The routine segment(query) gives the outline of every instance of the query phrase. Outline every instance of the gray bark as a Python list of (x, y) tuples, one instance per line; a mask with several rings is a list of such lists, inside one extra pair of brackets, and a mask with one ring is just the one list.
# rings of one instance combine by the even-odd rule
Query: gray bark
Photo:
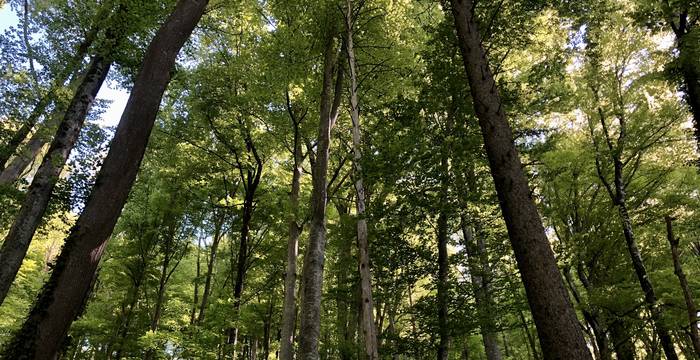
[(353, 16), (354, 9), (352, 0), (347, 0), (347, 5), (345, 17), (346, 21), (346, 51), (349, 65), (350, 99), (350, 113), (353, 126), (353, 146), (354, 160), (353, 158), (356, 196), (357, 226), (357, 239), (360, 280), (361, 306), (362, 327), (365, 355), (367, 360), (379, 360), (378, 352), (377, 333), (375, 326), (373, 312), (372, 286), (368, 237), (367, 221), (365, 217), (365, 191), (363, 183), (362, 166), (360, 115), (358, 92), (358, 81), (357, 66), (354, 49), (353, 28), (355, 20)]
[(337, 118), (340, 95), (342, 91), (342, 71), (338, 71), (335, 89), (335, 98), (333, 98), (333, 76), (338, 65), (338, 59), (334, 36), (327, 35), (324, 48), (323, 81), (320, 105), (320, 116), (316, 155), (312, 176), (311, 217), (309, 231), (309, 243), (305, 254), (302, 272), (302, 294), (299, 345), (299, 360), (319, 360), (318, 346), (320, 333), (320, 313), (323, 279), (323, 269), (325, 260), (326, 230), (327, 176), (331, 131)]

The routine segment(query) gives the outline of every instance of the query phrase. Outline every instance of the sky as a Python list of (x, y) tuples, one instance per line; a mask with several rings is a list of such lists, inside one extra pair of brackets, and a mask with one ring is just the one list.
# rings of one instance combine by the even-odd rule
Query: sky
[[(111, 101), (111, 103), (99, 121), (100, 126), (116, 126), (126, 105), (128, 99), (129, 93), (108, 81), (107, 80), (98, 93), (97, 98)], [(11, 8), (8, 3), (0, 8), (0, 33), (2, 33), (11, 26), (18, 26), (20, 20)]]

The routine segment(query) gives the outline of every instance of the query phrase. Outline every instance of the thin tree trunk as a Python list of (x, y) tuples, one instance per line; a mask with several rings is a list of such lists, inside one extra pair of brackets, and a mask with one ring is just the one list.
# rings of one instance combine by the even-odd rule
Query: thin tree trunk
[(629, 331), (620, 320), (615, 320), (609, 325), (611, 340), (614, 349), (618, 360), (635, 360), (635, 346), (629, 334)]
[[(337, 280), (337, 285), (335, 290), (336, 316), (335, 330), (338, 343), (339, 360), (351, 360), (353, 357), (353, 348), (350, 336), (349, 325), (356, 324), (355, 318), (350, 315), (350, 310), (356, 307), (361, 302), (353, 300), (359, 299), (359, 288), (355, 284), (348, 286), (348, 279), (352, 261), (352, 242), (344, 238), (339, 245), (338, 251), (337, 270), (336, 276)], [(344, 222), (350, 216), (348, 206), (340, 200), (334, 203), (341, 222)]]
[(481, 42), (481, 38), (472, 12), (473, 0), (451, 0), (457, 32), (476, 113), (479, 121), (491, 170), (504, 218), (539, 336), (545, 359), (592, 359), (588, 349), (573, 308), (564, 285), (529, 188), (503, 107)]
[(289, 94), (287, 91), (287, 109), (291, 118), (294, 132), (293, 149), (293, 162), (291, 189), (289, 196), (290, 210), (288, 221), (288, 225), (289, 237), (287, 245), (287, 251), (286, 268), (284, 286), (284, 298), (283, 303), (279, 359), (284, 360), (292, 360), (294, 356), (294, 351), (293, 347), (294, 339), (294, 332), (296, 321), (296, 297), (295, 288), (297, 276), (297, 267), (298, 245), (299, 237), (302, 229), (298, 223), (300, 184), (302, 173), (302, 142), (300, 130), (300, 124), (303, 119), (305, 114), (298, 117), (292, 108), (289, 98)]
[(698, 333), (698, 310), (692, 297), (692, 293), (689, 288), (688, 283), (680, 262), (679, 243), (679, 239), (674, 236), (673, 230), (672, 219), (670, 216), (666, 216), (665, 219), (667, 232), (667, 236), (671, 249), (674, 268), (674, 272), (678, 279), (683, 292), (687, 310), (689, 323), (689, 328), (688, 332), (692, 341), (693, 347), (697, 356), (700, 357), (700, 337)]
[(193, 300), (190, 315), (190, 325), (195, 324), (196, 318), (196, 311), (199, 304), (199, 291), (201, 272), (201, 260), (200, 262), (201, 254), (201, 247), (202, 243), (201, 238), (198, 241), (197, 248), (196, 269), (196, 273), (194, 281), (194, 289)]
[(76, 142), (90, 107), (94, 101), (95, 97), (106, 77), (111, 65), (110, 61), (101, 56), (95, 56), (92, 61), (90, 67), (76, 93), (60, 125), (49, 150), (35, 176), (18, 214), (0, 249), (0, 304), (3, 302), (28, 250), (31, 241), (49, 203), (53, 189), (66, 162)]
[[(529, 327), (522, 311), (518, 310), (519, 317), (528, 342), (528, 344), (532, 351), (534, 359), (538, 360), (541, 358), (537, 347), (536, 342), (529, 329)], [(506, 347), (506, 358), (508, 357), (507, 352), (508, 352)], [(504, 341), (504, 348), (507, 345)]]
[[(502, 360), (502, 355), (497, 340), (491, 303), (491, 293), (489, 284), (492, 273), (486, 254), (486, 246), (483, 236), (479, 236), (475, 239), (474, 233), (468, 224), (467, 217), (463, 214), (460, 219), (463, 236), (465, 242), (464, 246), (467, 252), (469, 268), (475, 294), (475, 299), (486, 356), (488, 360)], [(476, 234), (480, 233), (477, 229)]]
[[(584, 319), (592, 331), (593, 332), (592, 336), (595, 343), (594, 352), (596, 355), (596, 359), (605, 360), (611, 360), (611, 353), (609, 347), (606, 331), (602, 327), (599, 318), (596, 313), (590, 311), (584, 307), (581, 309)], [(576, 303), (581, 304), (582, 300), (576, 285), (573, 280), (570, 267), (566, 267), (562, 272)]]
[(355, 20), (353, 16), (354, 9), (352, 0), (347, 0), (347, 10), (345, 15), (346, 23), (346, 51), (349, 65), (350, 83), (350, 113), (353, 125), (353, 144), (356, 199), (357, 223), (357, 239), (360, 280), (362, 326), (366, 360), (379, 360), (377, 336), (373, 315), (372, 285), (370, 263), (367, 222), (365, 215), (365, 191), (363, 183), (362, 166), (360, 115), (358, 92), (358, 76), (354, 48), (353, 29)]
[[(22, 172), (30, 165), (39, 154), (41, 150), (50, 139), (49, 134), (45, 134), (41, 129), (34, 133), (24, 148), (10, 161), (2, 172), (0, 172), (0, 186), (14, 183), (22, 177)], [(46, 129), (55, 133), (55, 127), (50, 124), (47, 124)], [(57, 124), (60, 120), (56, 114), (54, 114)], [(48, 121), (52, 123), (54, 119)]]
[(299, 344), (299, 360), (319, 360), (318, 346), (320, 333), (320, 310), (323, 280), (323, 270), (325, 259), (326, 231), (327, 177), (331, 131), (336, 119), (342, 90), (342, 71), (337, 72), (335, 91), (333, 96), (333, 75), (338, 66), (337, 55), (337, 50), (334, 44), (334, 36), (329, 34), (326, 39), (324, 49), (323, 81), (320, 105), (320, 116), (316, 155), (312, 178), (311, 213), (309, 242), (304, 259), (302, 274), (302, 290), (301, 313)]
[(448, 277), (449, 263), (447, 249), (448, 236), (447, 211), (447, 186), (448, 169), (447, 158), (443, 155), (441, 162), (442, 173), (440, 203), (440, 207), (437, 222), (438, 273), (437, 284), (438, 329), (439, 341), (437, 352), (437, 360), (447, 360), (449, 356), (449, 346), (450, 340), (448, 324), (448, 302), (449, 290)]
[(56, 356), (71, 324), (83, 307), (92, 284), (99, 261), (136, 177), (163, 94), (170, 80), (172, 67), (181, 48), (199, 21), (207, 4), (208, 0), (179, 0), (175, 9), (158, 31), (146, 52), (141, 70), (136, 78), (132, 92), (117, 129), (108, 154), (97, 177), (95, 185), (84, 209), (68, 237), (50, 278), (40, 293), (27, 319), (5, 348), (3, 355), (7, 358), (18, 359), (51, 359)]
[[(23, 122), (22, 126), (18, 129), (0, 154), (0, 179), (10, 177), (4, 174), (8, 160), (15, 154), (21, 155), (18, 151), (19, 148), (52, 101), (53, 101), (56, 94), (56, 90), (66, 82), (72, 74), (79, 72), (79, 69), (88, 50), (94, 41), (100, 28), (94, 24), (87, 33), (85, 37), (76, 50), (75, 54), (71, 59), (63, 71), (59, 73), (46, 94), (41, 97), (26, 120)], [(102, 12), (107, 9), (101, 9), (95, 18), (103, 22), (103, 17), (107, 15)], [(6, 184), (10, 182), (0, 182), (0, 185)], [(24, 170), (25, 166), (19, 171)]]
[(224, 216), (218, 216), (215, 220), (215, 227), (209, 257), (207, 263), (207, 270), (205, 278), (205, 282), (198, 316), (197, 317), (197, 324), (201, 324), (204, 321), (209, 297), (211, 293), (211, 285), (218, 247), (221, 239), (223, 236), (221, 232), (224, 220)]

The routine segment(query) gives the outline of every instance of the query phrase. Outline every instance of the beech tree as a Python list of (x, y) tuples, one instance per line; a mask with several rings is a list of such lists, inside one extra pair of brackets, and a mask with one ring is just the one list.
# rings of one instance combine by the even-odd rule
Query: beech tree
[[(693, 63), (696, 6), (677, 1), (609, 0), (604, 2), (470, 1), (429, 2), (376, 0), (229, 1), (10, 1), (0, 9), (0, 17), (9, 19), (0, 32), (0, 181), (0, 248), (15, 250), (0, 306), (0, 345), (4, 358), (129, 359), (476, 359), (693, 359), (697, 357), (696, 306), (700, 288), (698, 230), (700, 201), (694, 119), (680, 65)], [(676, 36), (682, 13), (687, 21), (682, 41)], [(112, 117), (126, 101), (120, 124)]]

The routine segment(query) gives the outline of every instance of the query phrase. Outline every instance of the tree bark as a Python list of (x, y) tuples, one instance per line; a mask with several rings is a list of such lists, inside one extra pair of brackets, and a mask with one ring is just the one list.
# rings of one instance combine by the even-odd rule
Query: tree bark
[(463, 236), (465, 242), (464, 246), (467, 252), (469, 268), (475, 295), (475, 301), (478, 313), (483, 342), (487, 359), (490, 360), (501, 360), (502, 356), (498, 343), (493, 318), (490, 282), (492, 274), (486, 253), (486, 245), (482, 235), (475, 238), (474, 233), (479, 234), (478, 230), (473, 232), (465, 215), (463, 214), (460, 219)]
[(323, 269), (325, 260), (326, 230), (327, 176), (331, 131), (335, 123), (342, 90), (342, 71), (337, 72), (335, 91), (333, 95), (333, 75), (338, 65), (334, 36), (329, 34), (325, 40), (322, 89), (320, 105), (320, 116), (316, 155), (312, 175), (311, 217), (309, 231), (309, 242), (304, 259), (302, 274), (302, 294), (299, 345), (299, 360), (319, 360), (318, 346), (320, 333), (320, 312), (323, 278)]
[(672, 219), (670, 216), (666, 216), (665, 220), (667, 232), (667, 236), (671, 249), (674, 268), (674, 272), (678, 279), (683, 293), (688, 315), (689, 324), (689, 328), (688, 332), (692, 342), (696, 355), (700, 358), (700, 336), (698, 333), (698, 310), (693, 298), (684, 272), (680, 260), (680, 253), (678, 248), (679, 244), (679, 239), (674, 236), (673, 230)]
[(207, 269), (205, 277), (205, 282), (198, 316), (197, 317), (197, 324), (200, 324), (204, 321), (209, 297), (211, 293), (211, 285), (218, 247), (221, 239), (223, 237), (222, 228), (224, 220), (224, 215), (216, 217), (214, 226), (215, 226), (209, 257), (207, 261)]
[(360, 282), (362, 327), (366, 360), (379, 360), (378, 352), (377, 333), (375, 326), (373, 312), (372, 286), (369, 249), (367, 222), (365, 215), (365, 191), (363, 182), (362, 165), (360, 114), (358, 91), (358, 81), (357, 66), (354, 49), (354, 9), (352, 0), (347, 0), (347, 7), (345, 16), (346, 22), (346, 51), (349, 65), (350, 85), (350, 113), (353, 126), (353, 146), (354, 160), (353, 158), (355, 180), (357, 221), (357, 239)]
[(524, 285), (530, 307), (538, 332), (541, 346), (546, 359), (592, 359), (587, 347), (574, 310), (564, 285), (529, 188), (503, 107), (481, 43), (481, 38), (472, 12), (473, 0), (451, 0), (457, 33), (476, 113), (482, 133), (501, 208)]
[(300, 128), (300, 124), (304, 117), (305, 113), (299, 116), (294, 112), (289, 99), (289, 94), (287, 91), (287, 108), (292, 122), (294, 134), (293, 145), (293, 163), (291, 189), (289, 196), (290, 210), (288, 221), (288, 225), (289, 237), (287, 245), (287, 254), (284, 287), (284, 294), (279, 357), (280, 360), (292, 360), (294, 357), (294, 351), (293, 347), (294, 339), (294, 332), (296, 321), (296, 291), (298, 244), (300, 234), (302, 230), (298, 222), (299, 210), (299, 204), (300, 184), (302, 173), (302, 142)]
[[(22, 155), (18, 151), (19, 148), (52, 101), (56, 95), (56, 90), (63, 85), (74, 73), (78, 73), (82, 62), (88, 50), (93, 43), (99, 31), (99, 27), (93, 25), (87, 33), (85, 37), (76, 50), (75, 54), (70, 60), (62, 72), (60, 72), (52, 84), (48, 92), (41, 97), (28, 117), (14, 134), (3, 151), (0, 151), (0, 179), (8, 178), (10, 174), (4, 175), (8, 160), (15, 154)], [(101, 9), (96, 18), (102, 20), (104, 9)], [(0, 185), (8, 184), (9, 182), (0, 181)], [(19, 170), (20, 173), (26, 166)], [(15, 168), (19, 165), (15, 163)]]
[(448, 208), (447, 197), (449, 176), (448, 173), (448, 160), (444, 148), (441, 163), (442, 172), (441, 176), (440, 205), (437, 223), (438, 272), (437, 281), (438, 330), (439, 340), (437, 355), (437, 360), (447, 360), (449, 356), (450, 335), (448, 325), (448, 309), (449, 281), (448, 277), (449, 271), (449, 262), (447, 250), (448, 240), (448, 221), (447, 214)]
[(34, 178), (20, 210), (0, 249), (0, 304), (3, 302), (28, 250), (31, 241), (48, 205), (53, 190), (63, 168), (76, 142), (90, 107), (94, 101), (95, 97), (106, 77), (111, 65), (110, 61), (101, 56), (95, 56), (92, 61), (90, 67), (75, 94), (54, 137), (53, 141), (45, 157)]
[(178, 53), (200, 19), (208, 2), (207, 0), (179, 0), (175, 9), (158, 31), (148, 48), (140, 71), (134, 83), (134, 87), (111, 144), (110, 150), (97, 177), (95, 185), (83, 211), (68, 237), (50, 278), (40, 293), (27, 319), (5, 348), (3, 357), (14, 359), (51, 359), (56, 356), (73, 320), (79, 315), (90, 289), (99, 261), (136, 177), (158, 110), (162, 96), (171, 78), (171, 72)]

